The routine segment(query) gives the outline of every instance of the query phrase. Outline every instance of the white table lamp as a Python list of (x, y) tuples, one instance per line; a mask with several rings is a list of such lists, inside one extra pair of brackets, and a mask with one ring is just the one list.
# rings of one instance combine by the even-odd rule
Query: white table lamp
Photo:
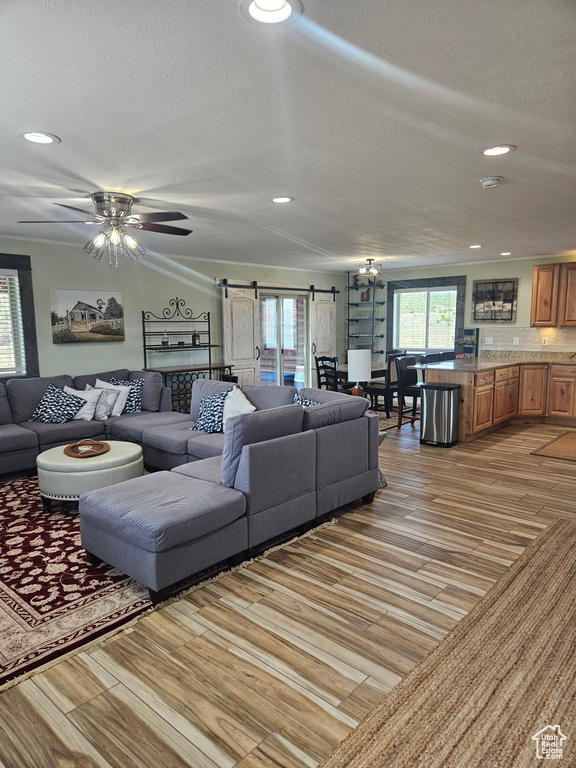
[(363, 396), (364, 392), (359, 382), (366, 382), (370, 381), (372, 375), (371, 360), (371, 349), (358, 349), (356, 350), (348, 350), (348, 377), (349, 381), (356, 382), (355, 386), (352, 390), (352, 395)]

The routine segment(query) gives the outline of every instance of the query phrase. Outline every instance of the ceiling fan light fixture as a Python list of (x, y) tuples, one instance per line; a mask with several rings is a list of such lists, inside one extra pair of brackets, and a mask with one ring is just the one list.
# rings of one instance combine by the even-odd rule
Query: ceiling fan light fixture
[(17, 136), (27, 141), (38, 144), (56, 144), (61, 142), (61, 140), (58, 136), (42, 131), (19, 131)]
[(119, 256), (126, 255), (133, 260), (138, 260), (146, 253), (145, 249), (121, 227), (110, 224), (84, 245), (84, 250), (90, 255), (97, 259), (101, 259), (104, 253), (108, 253), (109, 257), (109, 266), (119, 268)]

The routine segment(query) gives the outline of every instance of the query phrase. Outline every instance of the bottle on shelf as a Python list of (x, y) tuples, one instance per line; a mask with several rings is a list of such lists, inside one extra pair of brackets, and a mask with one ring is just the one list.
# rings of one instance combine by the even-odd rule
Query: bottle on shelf
[(161, 341), (161, 345), (165, 347), (169, 347), (171, 345), (171, 341), (169, 337), (168, 336), (167, 332), (165, 329), (164, 335)]
[(200, 346), (200, 336), (196, 329), (195, 329), (193, 334), (192, 337), (192, 346)]

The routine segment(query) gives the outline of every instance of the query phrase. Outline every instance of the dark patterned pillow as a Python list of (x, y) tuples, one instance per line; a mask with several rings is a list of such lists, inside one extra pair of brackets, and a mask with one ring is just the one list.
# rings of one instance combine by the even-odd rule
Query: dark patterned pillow
[(199, 415), (191, 429), (193, 431), (203, 431), (209, 433), (222, 432), (224, 404), (230, 390), (201, 398), (199, 405)]
[(138, 413), (142, 411), (142, 393), (144, 382), (144, 378), (132, 380), (121, 380), (111, 376), (110, 381), (111, 384), (130, 387), (130, 392), (128, 396), (126, 404), (123, 410), (124, 413)]
[(294, 394), (294, 403), (295, 403), (304, 407), (311, 407), (315, 406), (320, 405), (320, 403), (306, 398), (301, 397), (299, 394)]
[(86, 403), (86, 400), (77, 396), (68, 394), (54, 386), (50, 383), (42, 399), (36, 408), (29, 420), (34, 422), (53, 423), (65, 423), (72, 419)]

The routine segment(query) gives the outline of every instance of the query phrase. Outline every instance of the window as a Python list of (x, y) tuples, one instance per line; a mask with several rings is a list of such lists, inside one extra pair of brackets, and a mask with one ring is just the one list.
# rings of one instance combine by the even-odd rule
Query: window
[(29, 257), (5, 254), (0, 254), (0, 381), (19, 376), (36, 376), (39, 372), (35, 330), (30, 261)]
[(464, 312), (464, 302), (466, 279), (464, 275), (453, 277), (421, 279), (389, 282), (387, 300), (392, 309), (387, 318), (387, 347), (403, 349), (411, 353), (424, 353), (454, 349), (455, 328), (463, 326)]

